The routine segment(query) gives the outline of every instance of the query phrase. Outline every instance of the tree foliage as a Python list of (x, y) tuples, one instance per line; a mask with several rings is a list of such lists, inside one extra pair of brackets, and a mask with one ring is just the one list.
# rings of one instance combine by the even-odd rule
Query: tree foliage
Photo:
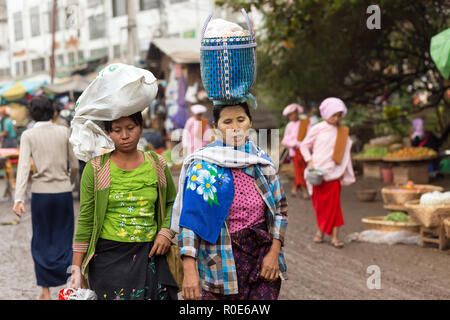
[[(411, 108), (409, 112), (416, 112), (422, 109), (443, 104), (446, 108), (450, 108), (450, 99), (445, 101), (445, 91), (450, 88), (450, 82), (443, 79), (436, 68), (429, 54), (431, 38), (436, 34), (450, 27), (450, 8), (448, 0), (271, 0), (216, 0), (216, 4), (230, 6), (236, 9), (244, 8), (248, 11), (255, 8), (264, 14), (264, 28), (257, 31), (258, 47), (258, 74), (257, 87), (258, 95), (273, 107), (279, 109), (294, 101), (301, 101), (307, 104), (312, 101), (318, 102), (329, 96), (337, 96), (351, 104), (373, 104), (379, 95), (387, 99), (394, 94), (403, 93), (414, 94), (415, 91), (428, 91), (430, 95), (427, 103)], [(377, 4), (381, 10), (381, 28), (370, 30), (366, 23), (370, 15), (366, 11), (369, 5)]]

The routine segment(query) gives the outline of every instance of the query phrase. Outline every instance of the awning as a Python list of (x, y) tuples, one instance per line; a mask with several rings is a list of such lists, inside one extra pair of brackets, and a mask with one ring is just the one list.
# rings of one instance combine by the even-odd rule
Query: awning
[(161, 50), (165, 54), (168, 56), (176, 63), (188, 64), (193, 63), (200, 63), (200, 39), (182, 38), (170, 38), (166, 39), (160, 38), (156, 38), (158, 39), (153, 39), (151, 43)]
[(18, 100), (22, 98), (27, 94), (34, 94), (36, 90), (40, 88), (43, 85), (47, 83), (46, 81), (36, 80), (17, 80), (5, 86), (2, 86), (0, 93), (1, 99), (9, 101), (14, 101)]
[(48, 84), (43, 86), (44, 90), (52, 93), (59, 94), (67, 92), (83, 92), (88, 86), (90, 82), (89, 80), (83, 77), (73, 77), (75, 78), (67, 79), (66, 81), (56, 84)]

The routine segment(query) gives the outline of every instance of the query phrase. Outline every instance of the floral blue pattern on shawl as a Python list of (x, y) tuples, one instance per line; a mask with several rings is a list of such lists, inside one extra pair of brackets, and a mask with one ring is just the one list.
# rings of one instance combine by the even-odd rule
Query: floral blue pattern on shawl
[[(234, 185), (231, 170), (202, 160), (196, 160), (189, 168), (186, 175), (184, 191), (182, 190), (184, 199), (180, 218), (179, 225), (193, 231), (204, 240), (211, 243), (216, 243), (220, 234), (221, 228), (226, 219), (234, 197)], [(250, 139), (245, 145), (233, 149), (256, 155), (273, 163), (266, 152), (254, 144), (253, 140)], [(216, 141), (203, 148), (216, 147), (229, 147), (221, 141)], [(241, 170), (252, 176), (256, 173), (252, 165)], [(271, 202), (276, 202), (272, 197)], [(259, 171), (256, 164), (256, 170)]]

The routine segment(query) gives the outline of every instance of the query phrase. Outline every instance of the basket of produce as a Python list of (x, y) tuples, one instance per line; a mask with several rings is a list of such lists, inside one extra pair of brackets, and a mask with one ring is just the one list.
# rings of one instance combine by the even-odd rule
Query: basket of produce
[(392, 210), (400, 210), (406, 211), (405, 202), (413, 200), (419, 200), (422, 195), (429, 192), (438, 191), (442, 192), (443, 188), (438, 186), (428, 185), (415, 184), (410, 181), (404, 185), (399, 185), (389, 186), (382, 188), (381, 192), (384, 205), (385, 209)]
[(445, 220), (443, 221), (446, 234), (447, 238), (450, 238), (450, 218), (445, 218), (447, 219), (443, 219)]
[(382, 160), (385, 155), (389, 152), (387, 148), (385, 147), (373, 147), (362, 153), (358, 154), (354, 156), (354, 159), (358, 161), (377, 161)]
[(363, 190), (357, 191), (357, 196), (360, 201), (366, 202), (370, 202), (375, 200), (377, 194), (377, 190), (375, 189), (367, 189)]
[(429, 148), (423, 147), (406, 147), (394, 152), (386, 154), (383, 158), (384, 161), (400, 162), (405, 161), (420, 161), (433, 159), (437, 157), (437, 152)]
[(439, 192), (433, 192), (422, 195), (419, 200), (412, 200), (405, 203), (405, 207), (407, 208), (408, 212), (412, 218), (424, 226), (428, 228), (433, 227), (437, 227), (441, 225), (445, 219), (450, 217), (450, 192), (443, 193)]
[(387, 232), (402, 231), (408, 231), (418, 233), (420, 229), (420, 225), (412, 220), (403, 212), (393, 212), (388, 215), (384, 216), (366, 217), (362, 219), (364, 225), (366, 230), (378, 230)]

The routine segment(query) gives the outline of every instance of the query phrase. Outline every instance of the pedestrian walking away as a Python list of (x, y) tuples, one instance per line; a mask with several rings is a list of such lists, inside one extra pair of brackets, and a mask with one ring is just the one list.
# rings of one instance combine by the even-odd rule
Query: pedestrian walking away
[(332, 235), (331, 245), (341, 249), (345, 244), (339, 240), (339, 229), (344, 223), (340, 200), (341, 186), (345, 186), (355, 182), (355, 178), (352, 166), (350, 153), (352, 142), (348, 135), (348, 127), (340, 125), (340, 120), (345, 116), (347, 109), (343, 101), (337, 98), (327, 98), (321, 104), (319, 108), (322, 118), (326, 120), (312, 126), (305, 138), (300, 145), (300, 149), (304, 159), (308, 164), (308, 168), (319, 168), (325, 172), (323, 176), (323, 182), (319, 185), (312, 186), (312, 194), (311, 198), (316, 215), (317, 224), (319, 229), (314, 239), (314, 242), (321, 243), (325, 234)]
[(51, 101), (46, 95), (40, 95), (31, 100), (29, 109), (30, 115), (36, 123), (33, 128), (25, 130), (21, 137), (20, 149), (15, 196), (14, 212), (20, 217), (26, 212), (24, 204), (31, 160), (32, 160), (37, 171), (32, 175), (31, 196), (32, 234), (31, 251), (35, 266), (37, 285), (42, 287), (42, 294), (35, 299), (50, 299), (49, 288), (65, 284), (68, 277), (67, 269), (71, 265), (72, 257), (72, 242), (74, 230), (74, 216), (72, 192), (72, 185), (77, 177), (78, 163), (69, 140), (69, 128), (57, 125), (51, 122), (54, 113)]

